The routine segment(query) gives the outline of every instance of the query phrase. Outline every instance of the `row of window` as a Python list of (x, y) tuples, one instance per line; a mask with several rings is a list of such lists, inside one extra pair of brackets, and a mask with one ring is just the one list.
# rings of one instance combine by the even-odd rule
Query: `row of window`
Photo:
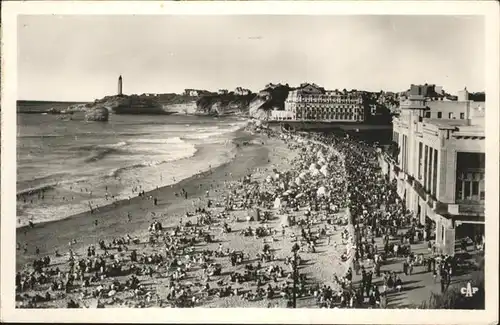
[(297, 114), (297, 118), (313, 119), (332, 120), (361, 120), (358, 115), (350, 114), (321, 114), (307, 113), (305, 114)]
[(347, 101), (330, 98), (324, 98), (326, 99), (314, 97), (299, 97), (293, 101), (300, 102), (309, 102), (316, 103), (320, 102), (327, 103), (348, 104), (361, 104), (361, 100), (347, 100)]
[(293, 106), (302, 109), (326, 109), (331, 111), (335, 111), (350, 110), (362, 111), (364, 110), (360, 107), (344, 105), (333, 106), (329, 105), (316, 105), (300, 104), (295, 106)]
[(354, 109), (350, 108), (344, 108), (318, 107), (312, 106), (314, 107), (309, 107), (305, 106), (307, 107), (298, 107), (297, 110), (313, 112), (317, 112), (334, 113), (360, 113), (359, 110)]
[(462, 181), (484, 180), (484, 172), (460, 172), (462, 173), (458, 173), (458, 179)]
[[(448, 119), (455, 119), (454, 113), (453, 112), (449, 112), (448, 115)], [(443, 118), (442, 113), (443, 112), (437, 112), (436, 116), (440, 119)], [(431, 112), (426, 112), (425, 116), (426, 118), (430, 118), (432, 117)], [(465, 113), (459, 113), (460, 119), (465, 119)]]
[(479, 200), (481, 201), (485, 200), (485, 191), (480, 189), (484, 184), (484, 180), (481, 185), (481, 181), (463, 181), (457, 180), (456, 193), (456, 200), (460, 201), (461, 200), (471, 200), (475, 201)]

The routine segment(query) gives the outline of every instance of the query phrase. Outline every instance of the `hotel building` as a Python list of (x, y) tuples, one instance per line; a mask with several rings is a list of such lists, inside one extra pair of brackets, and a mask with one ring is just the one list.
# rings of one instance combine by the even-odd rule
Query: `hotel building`
[(398, 146), (397, 155), (381, 154), (379, 158), (384, 173), (388, 178), (397, 182), (397, 193), (404, 201), (407, 207), (431, 235), (439, 251), (446, 254), (453, 255), (455, 251), (455, 241), (466, 236), (481, 241), (484, 237), (485, 161), (484, 103), (468, 101), (467, 90), (459, 94), (459, 101), (453, 102), (430, 101), (420, 94), (410, 94), (408, 98), (401, 102), (401, 116), (393, 118), (393, 140)]
[(275, 120), (282, 121), (286, 120), (301, 121), (341, 122), (363, 122), (365, 119), (365, 109), (361, 93), (354, 91), (350, 92), (330, 91), (326, 91), (325, 89), (314, 84), (302, 84), (300, 88), (289, 92), (288, 96), (285, 101), (284, 111), (275, 110), (271, 111), (271, 120)]

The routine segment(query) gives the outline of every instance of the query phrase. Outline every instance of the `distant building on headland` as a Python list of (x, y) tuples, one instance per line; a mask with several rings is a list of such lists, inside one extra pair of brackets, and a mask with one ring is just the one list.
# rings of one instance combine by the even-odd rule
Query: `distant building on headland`
[(118, 79), (118, 96), (122, 96), (123, 94), (123, 82), (121, 74)]
[(273, 89), (277, 88), (281, 86), (284, 86), (280, 83), (276, 84), (272, 83), (269, 83), (265, 85), (265, 89)]
[(219, 89), (218, 92), (219, 96), (220, 95), (228, 94), (228, 90), (226, 89)]
[(242, 88), (243, 87), (237, 87), (234, 92), (234, 94), (242, 96), (245, 96), (251, 94), (251, 90)]
[(360, 92), (354, 91), (349, 92), (345, 90), (343, 91), (334, 90), (334, 91), (327, 90), (313, 83), (302, 83), (299, 88), (289, 92), (284, 105), (284, 111), (276, 110), (272, 110), (270, 116), (270, 120), (309, 121), (334, 122), (364, 122), (367, 111), (363, 103), (363, 98)]
[(390, 154), (384, 153), (380, 157), (383, 172), (391, 180), (396, 180), (398, 194), (412, 214), (424, 228), (440, 252), (451, 255), (455, 254), (455, 241), (467, 236), (480, 244), (484, 239), (485, 166), (485, 152), (484, 103), (469, 101), (466, 92), (459, 94), (460, 101), (437, 101), (426, 98), (427, 92), (416, 89), (401, 104), (401, 114), (393, 119), (393, 141), (397, 149)]
[(204, 95), (208, 95), (212, 94), (212, 93), (206, 90), (196, 89), (185, 89), (184, 92), (183, 96), (198, 97)]
[(184, 94), (185, 96), (196, 97), (200, 95), (200, 92), (198, 90), (194, 89), (185, 89)]

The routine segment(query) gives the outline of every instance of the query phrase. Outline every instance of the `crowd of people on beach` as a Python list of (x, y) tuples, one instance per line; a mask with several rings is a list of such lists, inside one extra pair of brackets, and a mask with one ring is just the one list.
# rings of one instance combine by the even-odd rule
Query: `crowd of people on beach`
[[(428, 239), (428, 231), (420, 227), (397, 194), (395, 184), (388, 181), (380, 172), (374, 147), (350, 138), (324, 134), (279, 132), (268, 129), (258, 129), (267, 136), (281, 139), (296, 155), (289, 170), (272, 169), (263, 180), (256, 181), (253, 174), (225, 183), (227, 190), (214, 197), (207, 194), (203, 201), (204, 205), (186, 213), (177, 224), (165, 226), (157, 219), (149, 225), (147, 239), (128, 235), (110, 240), (100, 240), (79, 254), (70, 248), (68, 254), (39, 257), (27, 268), (16, 273), (16, 298), (19, 307), (49, 306), (56, 301), (64, 301), (67, 308), (116, 306), (135, 307), (163, 306), (182, 307), (203, 306), (217, 299), (238, 297), (249, 302), (266, 300), (269, 306), (293, 307), (295, 299), (311, 299), (319, 308), (386, 308), (388, 292), (405, 290), (402, 275), (411, 275), (414, 267), (420, 266), (440, 277), (444, 291), (456, 267), (452, 258), (438, 254), (429, 258), (411, 252), (411, 244)], [(344, 267), (341, 274), (331, 274), (331, 283), (320, 283), (311, 275), (300, 271), (304, 266), (304, 256), (315, 256), (319, 245), (342, 247), (340, 260)], [(235, 233), (240, 238), (261, 247), (256, 254), (224, 246), (220, 238)], [(381, 267), (390, 259), (402, 259), (403, 272), (382, 272)], [(278, 256), (274, 247), (292, 242), (296, 250)], [(331, 242), (332, 234), (341, 232), (340, 242)], [(178, 199), (188, 199), (188, 193), (183, 190)], [(377, 247), (376, 238), (382, 238), (383, 247)], [(383, 283), (381, 288), (375, 283), (378, 277)], [(51, 264), (56, 260), (63, 264)]]

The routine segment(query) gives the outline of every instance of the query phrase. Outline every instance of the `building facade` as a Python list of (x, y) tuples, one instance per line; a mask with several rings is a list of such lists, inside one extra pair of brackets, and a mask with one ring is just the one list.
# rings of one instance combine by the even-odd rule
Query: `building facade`
[[(397, 182), (398, 195), (403, 199), (407, 207), (425, 228), (427, 233), (435, 240), (437, 249), (443, 253), (453, 255), (455, 251), (455, 241), (466, 236), (478, 240), (484, 239), (485, 157), (484, 108), (471, 103), (455, 102), (455, 109), (458, 114), (464, 113), (463, 118), (449, 117), (445, 115), (438, 119), (436, 108), (421, 95), (410, 95), (408, 99), (402, 102), (400, 116), (393, 119), (393, 140), (399, 148), (397, 156), (381, 155), (380, 160), (383, 172), (392, 180)], [(435, 117), (429, 118), (428, 113)]]
[(296, 120), (296, 118), (294, 112), (285, 110), (271, 110), (269, 119), (275, 121), (291, 121)]
[(272, 112), (270, 117), (284, 117), (288, 120), (309, 121), (336, 122), (364, 122), (366, 113), (361, 94), (357, 92), (351, 92), (329, 91), (314, 84), (302, 84), (300, 88), (295, 90), (290, 91), (285, 101), (285, 113)]

